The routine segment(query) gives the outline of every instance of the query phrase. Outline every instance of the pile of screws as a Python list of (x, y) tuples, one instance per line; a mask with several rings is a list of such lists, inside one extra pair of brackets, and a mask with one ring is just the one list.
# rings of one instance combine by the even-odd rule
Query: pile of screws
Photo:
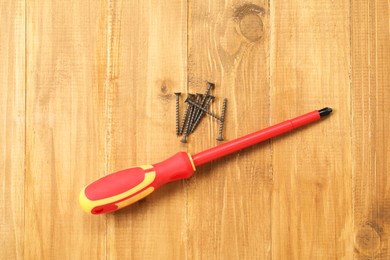
[(183, 118), (180, 125), (179, 112), (179, 103), (181, 92), (175, 92), (176, 98), (176, 134), (179, 136), (184, 135), (180, 142), (187, 143), (187, 138), (196, 128), (199, 124), (204, 115), (207, 114), (218, 120), (220, 122), (218, 135), (217, 140), (219, 141), (223, 141), (222, 135), (224, 124), (227, 99), (225, 97), (223, 101), (221, 116), (220, 117), (213, 113), (208, 110), (208, 108), (215, 98), (215, 97), (210, 94), (212, 88), (214, 88), (216, 84), (208, 82), (207, 87), (205, 94), (195, 93), (197, 94), (189, 94), (185, 101), (187, 105), (184, 112)]

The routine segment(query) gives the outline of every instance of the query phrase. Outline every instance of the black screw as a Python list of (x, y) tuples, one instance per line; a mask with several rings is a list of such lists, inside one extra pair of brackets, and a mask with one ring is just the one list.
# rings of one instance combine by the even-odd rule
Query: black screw
[(182, 139), (181, 138), (181, 142), (186, 143), (187, 141), (187, 137), (189, 133), (190, 120), (194, 109), (192, 98), (196, 95), (192, 94), (189, 94), (189, 97), (184, 101), (190, 103), (188, 119), (186, 122), (185, 127), (183, 130), (184, 135)]
[(173, 93), (176, 95), (176, 134), (179, 135), (180, 133), (179, 115), (179, 99), (181, 94), (182, 93), (178, 92)]
[[(207, 88), (202, 100), (200, 104), (200, 105), (204, 107), (204, 102), (205, 104), (206, 98), (208, 98), (210, 95), (209, 96), (211, 89), (215, 87), (215, 84), (210, 82), (208, 82)], [(198, 118), (200, 114), (200, 111), (198, 110), (196, 115), (195, 118)]]
[(208, 82), (207, 89), (205, 95), (208, 96), (211, 90), (211, 89), (215, 87), (215, 84), (210, 82)]
[[(200, 113), (195, 120), (195, 121), (191, 129), (191, 133), (193, 133), (196, 127), (205, 113), (204, 111), (200, 111)], [(209, 95), (205, 105), (204, 104), (203, 108), (207, 109), (207, 108), (212, 100), (214, 100), (215, 97), (211, 95)]]
[[(188, 134), (192, 132), (190, 130), (192, 129), (196, 116), (198, 113), (199, 109), (198, 109), (195, 107), (194, 106), (192, 113), (190, 114), (189, 121), (190, 121), (187, 131)], [(196, 93), (196, 98), (195, 103), (197, 104), (201, 104), (199, 103), (200, 101), (201, 96), (202, 98), (202, 94), (198, 93)]]
[(221, 122), (220, 120), (219, 133), (217, 139), (219, 141), (223, 141), (222, 133), (223, 131), (224, 122), (226, 107), (227, 100), (228, 99), (224, 98), (222, 109)]
[(222, 121), (220, 117), (219, 117), (213, 113), (202, 107), (194, 102), (190, 100), (188, 100), (189, 103), (195, 107), (196, 107), (201, 110), (208, 114), (216, 119), (220, 121)]
[[(205, 104), (201, 106), (205, 109), (207, 109), (209, 105), (215, 98), (214, 96), (210, 95), (208, 95), (208, 98)], [(200, 114), (198, 116), (195, 120), (196, 120), (203, 115), (204, 115), (205, 112), (204, 111), (200, 111)]]
[[(193, 117), (196, 109), (192, 104), (189, 112), (188, 120), (185, 128), (185, 133), (189, 134), (190, 126), (191, 128)], [(192, 101), (192, 103), (195, 99), (195, 95), (193, 94), (189, 94), (191, 98), (192, 99), (188, 99), (187, 102)], [(197, 100), (198, 102), (198, 96), (195, 102), (195, 104)]]
[(189, 94), (189, 97), (184, 101), (187, 102), (187, 106), (185, 110), (181, 125), (180, 132), (179, 130), (179, 135), (181, 135), (183, 133), (186, 121), (188, 116), (188, 112), (189, 112), (192, 106), (187, 101), (193, 97), (194, 96), (193, 94)]

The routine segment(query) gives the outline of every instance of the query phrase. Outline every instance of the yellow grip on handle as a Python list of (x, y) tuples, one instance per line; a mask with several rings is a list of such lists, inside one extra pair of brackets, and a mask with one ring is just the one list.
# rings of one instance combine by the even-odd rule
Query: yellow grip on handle
[(151, 165), (141, 166), (128, 169), (113, 173), (102, 178), (88, 185), (80, 192), (79, 201), (81, 206), (86, 213), (99, 214), (110, 212), (127, 206), (145, 197), (154, 191), (152, 184), (155, 179), (156, 174)]
[(114, 211), (129, 205), (145, 197), (162, 185), (169, 182), (190, 177), (195, 172), (195, 167), (191, 155), (186, 152), (180, 152), (163, 161), (153, 165), (145, 165), (124, 170), (110, 174), (86, 186), (80, 193), (79, 200), (82, 207), (86, 212), (93, 214), (100, 214)]

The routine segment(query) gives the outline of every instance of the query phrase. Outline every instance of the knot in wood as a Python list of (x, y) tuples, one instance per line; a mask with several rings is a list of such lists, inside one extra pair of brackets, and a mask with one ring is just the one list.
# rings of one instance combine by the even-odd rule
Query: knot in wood
[(355, 239), (355, 247), (360, 254), (366, 256), (374, 256), (379, 252), (380, 248), (380, 236), (376, 229), (373, 227), (368, 223), (369, 224), (364, 224), (358, 231), (356, 234)]
[(244, 4), (236, 9), (234, 13), (234, 18), (238, 23), (241, 34), (249, 41), (254, 42), (258, 40), (262, 37), (264, 28), (263, 27), (263, 22), (260, 16), (265, 14), (265, 12), (263, 8), (257, 5), (253, 4)]

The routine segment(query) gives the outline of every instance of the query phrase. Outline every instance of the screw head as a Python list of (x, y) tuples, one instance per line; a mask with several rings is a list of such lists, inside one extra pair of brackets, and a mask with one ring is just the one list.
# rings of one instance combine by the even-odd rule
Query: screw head
[(195, 96), (195, 94), (188, 94), (187, 99), (186, 97), (185, 102), (188, 102), (190, 99), (192, 102)]
[(187, 136), (185, 133), (183, 137), (180, 141), (180, 142), (185, 143), (187, 143)]
[(209, 89), (210, 88), (211, 89), (215, 87), (215, 83), (213, 83), (209, 81), (207, 81)]

